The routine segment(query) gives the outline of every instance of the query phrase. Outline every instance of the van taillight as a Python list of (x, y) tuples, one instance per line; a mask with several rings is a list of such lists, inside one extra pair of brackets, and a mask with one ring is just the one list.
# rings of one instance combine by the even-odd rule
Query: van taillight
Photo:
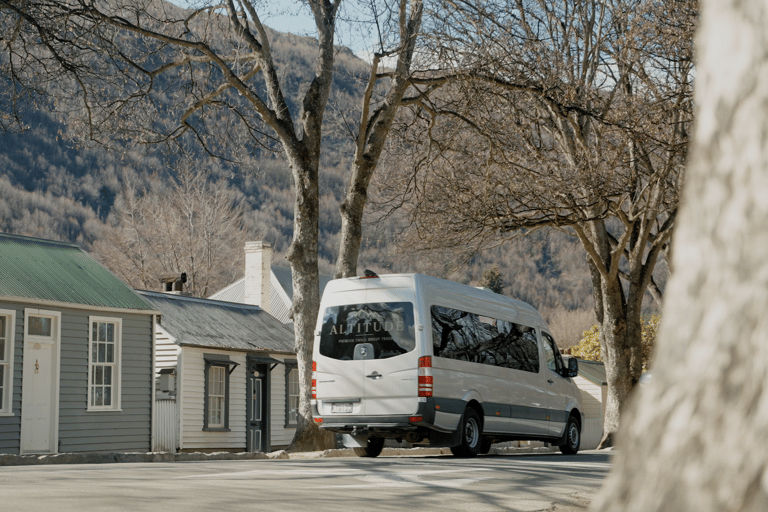
[(432, 364), (431, 356), (424, 356), (419, 358), (418, 379), (418, 397), (433, 397), (433, 387)]
[(317, 398), (316, 387), (316, 377), (317, 365), (316, 361), (312, 361), (312, 368), (311, 391), (311, 396), (312, 400)]

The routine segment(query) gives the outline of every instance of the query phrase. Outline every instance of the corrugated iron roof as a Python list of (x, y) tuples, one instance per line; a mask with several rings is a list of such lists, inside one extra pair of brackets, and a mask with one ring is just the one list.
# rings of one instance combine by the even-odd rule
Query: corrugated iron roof
[(282, 323), (257, 306), (148, 291), (138, 290), (137, 292), (162, 313), (160, 325), (174, 337), (179, 344), (210, 348), (251, 351), (274, 351), (288, 353), (295, 353), (293, 328)]
[(24, 298), (89, 306), (149, 311), (153, 308), (117, 277), (77, 246), (73, 244), (8, 234), (0, 233), (0, 296)]
[(592, 382), (598, 385), (604, 385), (607, 383), (604, 363), (599, 361), (593, 361), (578, 359), (579, 375)]

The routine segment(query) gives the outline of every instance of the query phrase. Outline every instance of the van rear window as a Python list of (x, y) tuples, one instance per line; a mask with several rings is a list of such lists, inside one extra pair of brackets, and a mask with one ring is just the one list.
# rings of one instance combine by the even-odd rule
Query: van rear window
[(413, 304), (408, 302), (385, 302), (327, 307), (323, 314), (323, 322), (320, 337), (320, 355), (340, 360), (383, 359), (397, 356), (414, 350), (415, 344)]

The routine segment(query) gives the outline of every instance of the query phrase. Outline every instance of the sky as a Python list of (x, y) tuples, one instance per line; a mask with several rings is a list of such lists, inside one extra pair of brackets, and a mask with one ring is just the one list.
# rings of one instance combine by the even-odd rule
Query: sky
[[(255, 0), (254, 3), (263, 24), (278, 31), (313, 37), (317, 34), (314, 20), (308, 8), (301, 0)], [(349, 37), (338, 37), (342, 34), (337, 27), (336, 43), (349, 47), (360, 57), (366, 60), (368, 54), (361, 45), (354, 45)], [(200, 0), (168, 0), (175, 4), (184, 7), (201, 3)]]

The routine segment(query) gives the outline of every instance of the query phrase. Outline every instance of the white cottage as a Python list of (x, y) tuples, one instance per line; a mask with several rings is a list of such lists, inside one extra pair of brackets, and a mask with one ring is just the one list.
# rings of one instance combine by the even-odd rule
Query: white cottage
[(292, 328), (280, 322), (257, 306), (196, 298), (177, 293), (138, 291), (140, 295), (162, 313), (156, 329), (156, 372), (158, 388), (153, 451), (258, 451), (267, 452), (286, 447), (291, 441), (295, 432), (299, 391)]
[(607, 384), (604, 363), (596, 361), (579, 360), (579, 375), (573, 379), (581, 392), (584, 424), (582, 426), (581, 450), (596, 449), (603, 435), (603, 426), (604, 406), (607, 389)]
[[(291, 322), (290, 314), (292, 306), (293, 293), (291, 272), (290, 268), (272, 265), (272, 246), (268, 243), (257, 241), (250, 241), (245, 244), (245, 273), (244, 277), (212, 295), (210, 299), (256, 305), (261, 307), (283, 323)], [(333, 277), (321, 274), (319, 281), (321, 295), (326, 285)]]

